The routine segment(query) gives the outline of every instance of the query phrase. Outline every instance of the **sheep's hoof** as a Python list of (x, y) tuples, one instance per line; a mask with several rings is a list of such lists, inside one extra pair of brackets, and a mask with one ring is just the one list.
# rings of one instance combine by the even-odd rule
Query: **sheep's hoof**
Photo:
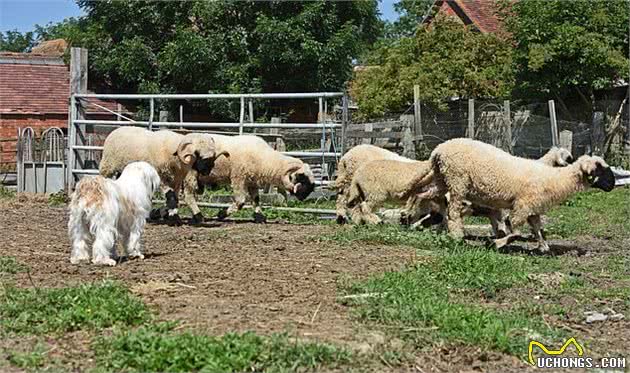
[(410, 226), (411, 224), (411, 220), (409, 216), (405, 214), (401, 214), (400, 219), (400, 224), (403, 226)]
[(495, 246), (498, 250), (499, 249), (505, 246), (509, 243), (508, 237), (502, 237), (504, 238), (494, 240)]
[(192, 217), (191, 224), (196, 225), (203, 223), (204, 219), (203, 215), (200, 211), (199, 213), (193, 215)]
[(219, 220), (223, 220), (228, 216), (227, 212), (227, 208), (222, 208), (217, 215), (217, 219)]
[(341, 215), (337, 215), (336, 219), (336, 223), (340, 225), (343, 225), (347, 223), (348, 222), (346, 218), (347, 217), (345, 217)]
[(266, 223), (266, 217), (261, 213), (257, 212), (255, 213), (254, 214), (254, 222), (257, 223)]
[(175, 215), (169, 215), (168, 217), (168, 221), (169, 225), (174, 226), (180, 226), (182, 225), (182, 221), (178, 214), (173, 214)]

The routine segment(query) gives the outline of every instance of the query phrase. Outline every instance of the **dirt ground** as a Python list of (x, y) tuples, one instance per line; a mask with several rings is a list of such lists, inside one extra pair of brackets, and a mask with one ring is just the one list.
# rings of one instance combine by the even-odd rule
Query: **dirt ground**
[[(144, 235), (145, 259), (126, 261), (113, 268), (96, 267), (88, 264), (74, 266), (69, 263), (69, 245), (66, 231), (67, 215), (65, 207), (54, 208), (41, 203), (0, 202), (1, 212), (0, 216), (2, 255), (13, 256), (30, 268), (30, 275), (22, 272), (16, 276), (17, 285), (45, 287), (65, 286), (108, 278), (122, 281), (154, 309), (161, 319), (180, 319), (184, 326), (198, 332), (217, 334), (250, 330), (263, 334), (286, 331), (298, 337), (342, 344), (359, 350), (383, 342), (383, 335), (353, 321), (351, 310), (337, 301), (339, 281), (352, 281), (380, 272), (400, 269), (416, 257), (412, 248), (361, 244), (339, 245), (331, 241), (319, 242), (312, 237), (332, 233), (336, 226), (208, 222), (200, 227), (149, 224)], [(417, 356), (417, 372), (482, 370), (497, 371), (521, 370), (527, 367), (516, 358), (499, 354), (486, 354), (471, 350), (457, 352), (440, 346)], [(378, 370), (387, 369), (387, 364), (379, 366)]]

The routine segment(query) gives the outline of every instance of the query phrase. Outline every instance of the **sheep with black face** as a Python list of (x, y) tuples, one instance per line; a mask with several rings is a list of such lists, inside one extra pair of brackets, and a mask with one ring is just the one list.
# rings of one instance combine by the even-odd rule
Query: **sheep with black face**
[(185, 191), (187, 195), (202, 190), (204, 185), (231, 185), (233, 192), (233, 204), (219, 213), (219, 218), (222, 219), (241, 209), (247, 200), (253, 201), (254, 209), (254, 218), (256, 222), (264, 222), (266, 219), (260, 206), (259, 189), (271, 186), (277, 187), (282, 194), (290, 193), (300, 200), (306, 199), (315, 188), (315, 180), (309, 165), (296, 158), (287, 156), (275, 150), (262, 138), (252, 135), (227, 136), (219, 135), (201, 134), (200, 136), (213, 140), (220, 151), (229, 153), (230, 157), (217, 159), (215, 166), (209, 175), (187, 175)]
[[(450, 195), (448, 207), (448, 228), (451, 235), (460, 238), (464, 236), (462, 214), (464, 200), (469, 200), (472, 204), (496, 210), (501, 209), (509, 210), (511, 223), (515, 228), (527, 222), (531, 227), (542, 251), (548, 251), (549, 247), (543, 235), (541, 216), (552, 207), (561, 203), (575, 193), (592, 187), (611, 192), (615, 185), (615, 178), (611, 169), (602, 158), (594, 156), (583, 156), (567, 167), (552, 167), (541, 162), (513, 156), (491, 145), (469, 139), (453, 139), (438, 145), (432, 153), (430, 160), (432, 166), (424, 180), (429, 180), (434, 187), (427, 193), (419, 195), (419, 198), (436, 198), (436, 188), (444, 195), (447, 191)], [(494, 241), (497, 247), (501, 247), (509, 243), (517, 237), (516, 233)]]
[[(212, 171), (216, 158), (228, 154), (224, 152), (218, 152), (212, 139), (196, 134), (181, 135), (171, 131), (163, 130), (155, 132), (135, 127), (122, 127), (111, 132), (105, 141), (102, 158), (99, 171), (102, 176), (110, 178), (120, 174), (127, 164), (136, 161), (145, 161), (156, 169), (162, 182), (162, 190), (166, 198), (166, 208), (159, 212), (153, 210), (152, 217), (167, 215), (172, 222), (180, 223), (178, 212), (178, 194), (185, 177), (190, 173), (202, 175), (207, 175)], [(185, 201), (194, 213), (193, 220), (198, 220), (200, 216), (200, 211), (195, 199), (186, 196)]]

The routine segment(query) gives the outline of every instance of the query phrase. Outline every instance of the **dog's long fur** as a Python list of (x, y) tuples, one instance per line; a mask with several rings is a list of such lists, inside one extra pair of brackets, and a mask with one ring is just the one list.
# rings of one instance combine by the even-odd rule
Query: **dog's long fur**
[(112, 266), (116, 265), (115, 244), (116, 240), (119, 236), (123, 246), (129, 257), (145, 258), (141, 252), (140, 239), (151, 208), (151, 198), (160, 185), (160, 179), (155, 169), (149, 164), (145, 162), (133, 162), (126, 166), (117, 180), (106, 179), (101, 176), (87, 177), (79, 181), (73, 194), (70, 204), (70, 216), (68, 224), (68, 231), (72, 244), (72, 250), (70, 260), (73, 264), (90, 259), (89, 244), (93, 242), (92, 253), (92, 263)]

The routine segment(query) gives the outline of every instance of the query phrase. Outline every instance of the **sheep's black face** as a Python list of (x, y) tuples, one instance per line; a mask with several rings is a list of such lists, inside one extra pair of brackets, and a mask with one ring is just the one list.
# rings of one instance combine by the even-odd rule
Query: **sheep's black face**
[(567, 164), (571, 164), (575, 161), (573, 157), (570, 155), (569, 154), (565, 160)]
[(614, 189), (615, 185), (615, 176), (610, 167), (605, 167), (598, 163), (596, 169), (588, 175), (588, 180), (592, 187), (598, 188), (608, 192)]
[(196, 153), (196, 160), (193, 165), (193, 169), (200, 173), (202, 175), (206, 176), (210, 174), (214, 166), (214, 163), (215, 159), (213, 158), (203, 158), (199, 157), (198, 153)]
[(294, 194), (298, 200), (302, 201), (306, 199), (314, 189), (315, 185), (311, 181), (305, 174), (295, 174), (293, 178), (294, 180), (295, 189), (292, 194)]

